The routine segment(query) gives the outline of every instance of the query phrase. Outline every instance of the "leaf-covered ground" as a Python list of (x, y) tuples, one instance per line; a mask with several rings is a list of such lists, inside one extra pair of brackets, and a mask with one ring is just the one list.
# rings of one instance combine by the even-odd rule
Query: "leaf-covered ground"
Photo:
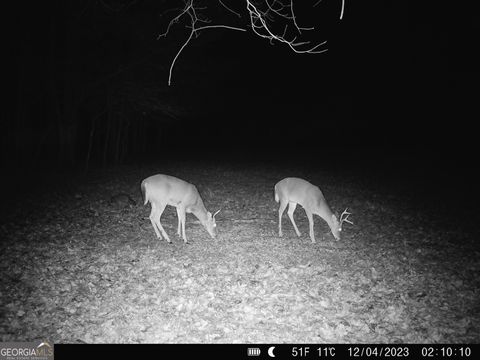
[[(477, 236), (466, 223), (447, 221), (440, 204), (427, 210), (420, 201), (414, 202), (404, 193), (344, 174), (312, 173), (269, 167), (229, 167), (178, 165), (153, 168), (125, 168), (110, 172), (106, 171), (72, 181), (68, 178), (45, 183), (41, 189), (5, 204), (8, 210), (2, 218), (0, 252), (0, 341), (46, 338), (54, 342), (121, 343), (183, 343), (288, 342), (317, 343), (480, 342), (479, 259)], [(143, 206), (139, 189), (140, 180), (155, 173), (168, 173), (197, 184), (208, 210), (222, 209), (217, 218), (218, 236), (215, 240), (188, 214), (186, 232), (191, 244), (185, 244), (176, 234), (176, 214), (174, 208), (167, 208), (161, 221), (174, 243), (157, 240), (148, 218), (150, 206)], [(348, 205), (354, 225), (346, 225), (342, 241), (335, 241), (324, 221), (315, 216), (316, 245), (309, 242), (307, 217), (299, 206), (295, 214), (302, 236), (297, 238), (285, 212), (283, 239), (277, 236), (277, 205), (273, 198), (273, 185), (282, 178), (291, 175), (301, 176), (320, 186), (332, 208), (340, 212)]]

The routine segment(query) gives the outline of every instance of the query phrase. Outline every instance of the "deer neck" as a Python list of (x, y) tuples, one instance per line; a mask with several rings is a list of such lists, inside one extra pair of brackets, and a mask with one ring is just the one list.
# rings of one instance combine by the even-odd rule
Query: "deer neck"
[(207, 211), (202, 200), (200, 199), (198, 200), (196, 204), (190, 207), (190, 212), (196, 216), (199, 221), (203, 224), (207, 221)]
[(333, 214), (328, 205), (324, 205), (320, 212), (318, 214), (320, 217), (324, 219), (332, 230), (334, 229), (334, 225), (332, 217)]

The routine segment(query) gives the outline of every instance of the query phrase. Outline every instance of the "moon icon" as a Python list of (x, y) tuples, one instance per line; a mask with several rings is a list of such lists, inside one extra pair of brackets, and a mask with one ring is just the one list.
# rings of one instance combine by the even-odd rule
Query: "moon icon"
[(268, 350), (268, 355), (271, 357), (275, 357), (274, 353), (273, 352), (274, 348), (275, 350), (275, 346), (271, 346)]

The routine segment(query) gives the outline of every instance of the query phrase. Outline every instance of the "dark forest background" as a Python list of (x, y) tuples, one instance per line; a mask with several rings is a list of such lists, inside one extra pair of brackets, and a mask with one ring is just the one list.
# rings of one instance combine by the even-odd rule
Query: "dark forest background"
[[(1, 126), (2, 164), (8, 167), (54, 167), (83, 169), (164, 158), (199, 158), (239, 156), (256, 160), (286, 157), (323, 161), (345, 152), (368, 150), (362, 159), (376, 161), (375, 153), (385, 158), (407, 152), (413, 161), (446, 166), (470, 167), (477, 136), (472, 124), (476, 119), (477, 56), (474, 50), (479, 20), (474, 10), (443, 8), (438, 4), (398, 2), (346, 2), (344, 19), (339, 21), (340, 1), (323, 1), (302, 19), (318, 26), (312, 41), (328, 40), (328, 52), (316, 55), (298, 55), (279, 43), (272, 44), (251, 33), (221, 29), (204, 31), (185, 48), (174, 67), (171, 87), (167, 85), (169, 65), (188, 35), (185, 22), (175, 25), (166, 37), (157, 39), (184, 3), (180, 1), (78, 1), (18, 2), (12, 14), (13, 24), (8, 35), (14, 57), (12, 72), (16, 81), (9, 90), (11, 98)], [(247, 28), (248, 18), (239, 5), (242, 19), (231, 15), (216, 2), (209, 2), (205, 11), (212, 22)]]

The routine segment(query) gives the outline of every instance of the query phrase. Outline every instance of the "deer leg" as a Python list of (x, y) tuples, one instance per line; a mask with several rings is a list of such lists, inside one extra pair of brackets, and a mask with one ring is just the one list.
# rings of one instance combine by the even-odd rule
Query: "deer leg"
[(294, 219), (293, 215), (297, 205), (297, 203), (289, 202), (289, 204), (288, 215), (294, 227), (296, 233), (299, 238), (301, 235), (300, 231), (299, 231), (295, 222)]
[(280, 205), (278, 212), (279, 230), (279, 236), (281, 237), (283, 236), (282, 229), (282, 216), (285, 209), (287, 205), (287, 202), (282, 201), (281, 200)]
[[(152, 204), (152, 213), (150, 218), (153, 224), (154, 223), (157, 227), (157, 231), (156, 229), (157, 236), (159, 235), (158, 230), (160, 231), (167, 241), (167, 242), (171, 243), (171, 241), (168, 236), (163, 227), (161, 224), (160, 219), (166, 206), (166, 204), (159, 204), (157, 209), (156, 205)], [(155, 210), (153, 210), (153, 207), (155, 207)], [(161, 236), (159, 236), (159, 239), (161, 239)], [(153, 217), (151, 216), (154, 215)]]
[(176, 208), (178, 221), (177, 234), (178, 236), (182, 236), (181, 231), (181, 213), (179, 208), (178, 207)]
[(315, 243), (314, 226), (313, 213), (309, 211), (305, 210), (309, 223), (309, 232), (312, 243)]
[(156, 212), (156, 208), (152, 203), (152, 207), (151, 212), (149, 218), (154, 229), (156, 235), (159, 240), (162, 240), (162, 237), (156, 224), (155, 219), (157, 217)]
[(186, 213), (185, 209), (182, 209), (178, 211), (178, 215), (180, 220), (181, 226), (182, 236), (185, 244), (186, 243), (188, 242), (186, 236), (185, 229)]

